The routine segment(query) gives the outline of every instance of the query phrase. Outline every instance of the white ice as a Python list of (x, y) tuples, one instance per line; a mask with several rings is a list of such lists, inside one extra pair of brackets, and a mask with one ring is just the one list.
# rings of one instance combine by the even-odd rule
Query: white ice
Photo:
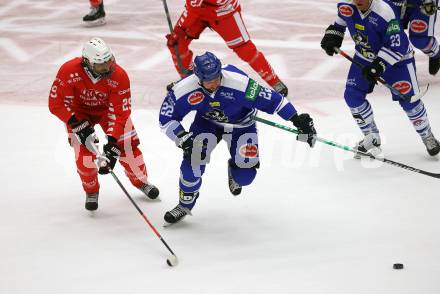
[[(440, 180), (376, 162), (354, 160), (350, 153), (322, 144), (311, 150), (291, 133), (259, 124), (261, 167), (253, 184), (244, 188), (241, 196), (235, 197), (228, 192), (226, 162), (228, 158), (225, 142), (218, 146), (203, 178), (201, 194), (192, 216), (174, 227), (162, 228), (163, 213), (177, 204), (178, 181), (181, 152), (159, 129), (157, 119), (165, 84), (177, 78), (165, 48), (163, 36), (167, 30), (161, 1), (106, 1), (108, 23), (105, 27), (88, 29), (81, 26), (80, 19), (88, 10), (87, 1), (0, 1), (0, 129), (1, 139), (0, 254), (0, 294), (35, 293), (276, 293), (363, 293), (440, 294)], [(133, 119), (139, 134), (150, 180), (161, 189), (160, 202), (147, 201), (128, 181), (119, 166), (115, 171), (132, 196), (180, 259), (175, 269), (166, 266), (167, 250), (149, 228), (110, 176), (101, 176), (100, 208), (93, 215), (84, 209), (84, 194), (75, 168), (73, 152), (67, 143), (64, 125), (49, 113), (46, 104), (50, 85), (60, 64), (68, 58), (80, 54), (81, 43), (94, 34), (100, 36), (113, 46), (118, 61), (129, 73), (135, 100)], [(318, 48), (322, 32), (335, 16), (335, 1), (277, 1), (275, 7), (270, 0), (242, 0), (243, 14), (251, 36), (289, 85), (292, 100), (300, 111), (309, 112), (315, 120), (320, 137), (351, 146), (362, 137), (342, 98), (344, 81), (348, 64), (339, 56), (329, 58)], [(383, 140), (383, 149), (387, 158), (429, 171), (440, 172), (439, 160), (428, 156), (421, 141), (398, 104), (392, 102), (387, 92), (378, 86), (376, 93), (370, 97)], [(440, 136), (440, 89), (437, 80), (427, 75), (427, 59), (417, 52), (420, 84), (431, 83), (431, 88), (424, 99), (434, 132)], [(210, 49), (229, 62), (239, 65), (255, 77), (255, 73), (235, 56), (214, 33), (208, 31), (194, 44), (195, 54)], [(169, 2), (174, 21), (182, 5), (175, 0)], [(405, 269), (397, 271), (391, 267), (395, 262), (404, 263)], [(278, 117), (262, 114), (264, 118), (287, 124)], [(307, 16), (314, 13), (319, 17), (312, 19)]]

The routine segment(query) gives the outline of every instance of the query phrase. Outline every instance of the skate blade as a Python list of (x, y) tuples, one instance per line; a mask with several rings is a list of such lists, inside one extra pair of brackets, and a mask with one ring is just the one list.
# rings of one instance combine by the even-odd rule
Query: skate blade
[(85, 27), (96, 27), (101, 26), (106, 24), (106, 22), (105, 18), (102, 18), (98, 19), (94, 21), (84, 22)]
[(375, 157), (380, 157), (384, 154), (382, 154), (382, 149), (378, 147), (374, 147), (367, 151), (365, 155), (361, 153), (357, 153), (354, 155), (354, 159), (361, 159), (362, 157), (367, 158), (371, 155)]

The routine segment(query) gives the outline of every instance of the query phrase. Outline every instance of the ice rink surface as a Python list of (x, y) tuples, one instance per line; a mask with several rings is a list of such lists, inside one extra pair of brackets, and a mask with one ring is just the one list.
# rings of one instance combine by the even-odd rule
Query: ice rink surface
[[(1, 147), (0, 246), (0, 294), (31, 293), (183, 293), (297, 293), (440, 294), (440, 181), (388, 165), (354, 160), (351, 154), (319, 143), (311, 150), (296, 140), (292, 134), (264, 125), (259, 125), (261, 167), (253, 184), (238, 197), (231, 196), (227, 186), (227, 150), (224, 143), (218, 146), (205, 175), (200, 197), (191, 217), (174, 227), (162, 228), (163, 213), (176, 205), (181, 152), (159, 129), (157, 119), (166, 84), (178, 78), (163, 39), (168, 29), (161, 1), (106, 1), (107, 25), (99, 28), (84, 28), (81, 23), (82, 16), (88, 12), (88, 1), (0, 1), (0, 132), (3, 136)], [(84, 210), (84, 193), (75, 169), (73, 152), (68, 145), (63, 124), (47, 110), (48, 92), (59, 66), (70, 58), (79, 55), (82, 43), (93, 36), (101, 36), (112, 46), (118, 63), (126, 69), (131, 79), (134, 102), (133, 119), (139, 135), (150, 178), (161, 190), (160, 201), (147, 201), (126, 179), (120, 167), (116, 167), (116, 173), (180, 259), (180, 265), (171, 269), (166, 264), (167, 250), (147, 226), (110, 176), (101, 177), (100, 208), (94, 215)], [(290, 98), (300, 111), (311, 113), (320, 137), (352, 146), (361, 136), (342, 97), (348, 63), (341, 56), (329, 57), (318, 46), (324, 30), (335, 18), (337, 1), (296, 1), (242, 0), (243, 18), (254, 41), (289, 87)], [(439, 158), (429, 158), (421, 141), (398, 104), (392, 102), (387, 92), (379, 86), (370, 98), (382, 136), (384, 153), (387, 158), (433, 172), (440, 172)], [(416, 55), (420, 85), (432, 84), (424, 100), (434, 132), (440, 137), (440, 87), (438, 78), (427, 75), (427, 58), (417, 51)], [(191, 46), (196, 54), (211, 50), (226, 62), (237, 65), (256, 77), (255, 73), (229, 50), (219, 36), (208, 30)], [(178, 17), (183, 1), (171, 0), (169, 4), (173, 20)], [(392, 270), (392, 263), (404, 263), (405, 270)], [(351, 52), (352, 43), (347, 36), (343, 48)], [(279, 117), (260, 114), (265, 118), (283, 123)]]

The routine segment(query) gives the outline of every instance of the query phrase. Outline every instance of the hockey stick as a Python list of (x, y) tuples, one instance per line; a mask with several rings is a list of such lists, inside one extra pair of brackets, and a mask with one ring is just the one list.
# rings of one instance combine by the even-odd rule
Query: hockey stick
[[(429, 83), (424, 90), (419, 92), (419, 93), (412, 96), (405, 95), (401, 93), (396, 89), (390, 85), (386, 83), (386, 82), (383, 78), (379, 77), (376, 80), (390, 90), (393, 94), (398, 96), (402, 99), (408, 102), (414, 102), (420, 99), (425, 95), (429, 88)], [(338, 47), (334, 47), (335, 52), (339, 53), (340, 54), (348, 60), (362, 69), (364, 68), (364, 65), (360, 63), (355, 60), (345, 52), (339, 48)]]
[[(146, 222), (151, 229), (160, 240), (165, 246), (172, 255), (167, 259), (167, 264), (172, 267), (178, 264), (178, 258), (157, 230), (149, 220), (146, 215), (139, 207), (127, 191), (114, 172), (110, 168), (110, 173), (124, 193), (136, 209)], [(86, 147), (97, 156), (97, 163), (98, 167), (103, 166), (103, 163), (107, 164), (107, 160), (104, 157), (100, 152), (96, 144), (90, 141), (86, 142)]]
[[(178, 46), (177, 43), (174, 47), (176, 54), (176, 58), (178, 66), (182, 73), (186, 76), (192, 73), (190, 71), (184, 67), (178, 50)], [(166, 16), (169, 28), (171, 35), (173, 32), (173, 28), (170, 15), (169, 12), (168, 6), (166, 0), (162, 0)]]
[[(382, 161), (383, 162), (403, 169), (435, 178), (440, 179), (440, 173), (433, 173), (418, 169), (398, 162), (384, 158), (376, 157), (368, 153), (356, 150), (350, 147), (339, 144), (335, 142), (324, 139), (317, 137), (316, 140), (327, 145), (328, 145), (363, 156), (368, 157), (374, 160)], [(299, 130), (285, 126), (265, 119), (258, 117), (254, 116), (254, 120), (286, 131), (296, 134), (299, 134)]]

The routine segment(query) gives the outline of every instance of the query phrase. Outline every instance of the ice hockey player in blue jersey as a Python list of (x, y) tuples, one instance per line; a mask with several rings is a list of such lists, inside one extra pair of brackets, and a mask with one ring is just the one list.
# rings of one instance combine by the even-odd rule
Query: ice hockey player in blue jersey
[(412, 45), (421, 51), (429, 57), (429, 74), (434, 75), (440, 70), (440, 55), (439, 44), (434, 35), (437, 12), (438, 0), (389, 0), (391, 5), (400, 21), (403, 28), (409, 28), (409, 39)]
[[(222, 139), (227, 142), (230, 155), (228, 163), (228, 183), (230, 191), (234, 196), (240, 194), (243, 186), (250, 185), (255, 178), (259, 164), (259, 155), (257, 129), (253, 118), (259, 110), (272, 114), (276, 113), (286, 120), (290, 120), (299, 131), (298, 140), (307, 142), (312, 148), (316, 140), (316, 133), (312, 118), (306, 113), (298, 114), (293, 105), (284, 97), (275, 91), (260, 85), (236, 67), (231, 65), (222, 66), (221, 62), (213, 53), (207, 52), (194, 58), (194, 73), (175, 84), (165, 98), (160, 110), (160, 115), (159, 119), (161, 128), (172, 141), (183, 150), (183, 159), (180, 167), (179, 196), (179, 204), (173, 209), (165, 213), (164, 218), (167, 223), (175, 223), (183, 219), (186, 215), (190, 214), (197, 200), (202, 182), (202, 176), (209, 161), (211, 152)], [(181, 124), (181, 120), (191, 111), (196, 111), (195, 118), (187, 132)]]
[[(419, 93), (414, 58), (414, 52), (409, 44), (408, 37), (400, 27), (400, 23), (390, 5), (382, 0), (354, 0), (338, 2), (338, 12), (336, 22), (328, 27), (321, 42), (321, 46), (331, 57), (335, 52), (334, 47), (340, 48), (347, 28), (355, 44), (355, 51), (354, 60), (364, 65), (363, 69), (353, 63), (349, 69), (344, 96), (346, 102), (354, 118), (365, 137), (354, 147), (361, 151), (376, 154), (381, 152), (380, 147), (381, 141), (378, 128), (375, 122), (371, 106), (365, 96), (372, 92), (377, 78), (381, 76), (384, 80), (405, 95), (410, 96)], [(435, 157), (440, 151), (440, 144), (432, 133), (425, 106), (421, 100), (412, 103), (405, 101), (398, 96), (392, 93), (393, 100), (398, 101), (410, 120), (417, 132), (421, 137), (430, 155)]]

